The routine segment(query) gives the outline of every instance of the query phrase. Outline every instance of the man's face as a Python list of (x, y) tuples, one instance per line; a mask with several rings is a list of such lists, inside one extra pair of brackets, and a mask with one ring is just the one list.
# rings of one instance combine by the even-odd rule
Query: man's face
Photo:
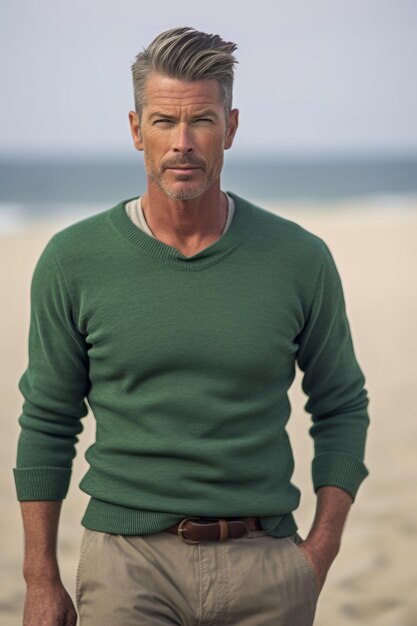
[(219, 179), (223, 164), (223, 151), (231, 147), (238, 123), (238, 112), (235, 108), (227, 119), (218, 84), (214, 79), (187, 82), (156, 73), (148, 75), (145, 92), (145, 103), (143, 107), (140, 122), (136, 113), (130, 111), (129, 116), (135, 147), (144, 151), (145, 166), (148, 178), (152, 181), (170, 197), (185, 200), (197, 198)]

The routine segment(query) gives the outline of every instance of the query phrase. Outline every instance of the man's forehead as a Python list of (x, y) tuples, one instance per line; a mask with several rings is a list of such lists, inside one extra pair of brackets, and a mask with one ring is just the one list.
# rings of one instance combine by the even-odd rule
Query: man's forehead
[(218, 105), (222, 106), (220, 95), (220, 90), (218, 82), (212, 79), (206, 79), (195, 81), (185, 81), (155, 73), (149, 75), (145, 87), (145, 91), (144, 106), (150, 107), (157, 106), (205, 106), (214, 108)]

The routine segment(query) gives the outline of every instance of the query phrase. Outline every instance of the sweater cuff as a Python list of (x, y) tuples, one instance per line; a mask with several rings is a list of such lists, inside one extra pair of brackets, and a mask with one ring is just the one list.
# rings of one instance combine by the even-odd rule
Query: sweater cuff
[(17, 468), (13, 469), (18, 501), (33, 501), (56, 500), (61, 500), (66, 497), (69, 485), (71, 474), (71, 468), (47, 467), (36, 467), (32, 468)]
[(354, 456), (344, 452), (329, 452), (320, 454), (313, 459), (312, 466), (312, 473), (314, 489), (316, 492), (320, 487), (327, 486), (331, 486), (338, 487), (346, 491), (355, 499), (359, 486), (369, 473), (366, 467), (362, 461)]

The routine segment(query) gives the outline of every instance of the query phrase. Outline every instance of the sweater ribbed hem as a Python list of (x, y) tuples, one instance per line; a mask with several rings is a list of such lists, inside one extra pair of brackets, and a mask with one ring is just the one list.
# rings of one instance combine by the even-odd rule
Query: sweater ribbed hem
[(33, 468), (17, 468), (13, 469), (17, 496), (19, 501), (63, 500), (66, 497), (71, 476), (71, 468), (43, 467), (37, 467)]
[(290, 512), (289, 514), (277, 516), (260, 517), (261, 524), (262, 528), (267, 534), (278, 538), (290, 536), (296, 532), (298, 527), (297, 526), (293, 516)]
[(330, 452), (320, 454), (313, 459), (312, 466), (312, 470), (313, 482), (315, 491), (324, 486), (331, 486), (338, 487), (346, 491), (355, 499), (359, 486), (369, 473), (363, 462), (355, 456), (342, 452)]
[[(175, 513), (157, 512), (142, 510), (132, 509), (91, 498), (82, 520), (82, 525), (90, 530), (112, 534), (131, 535), (142, 535), (159, 533), (182, 520), (187, 514), (179, 515)], [(260, 517), (261, 525), (267, 534), (277, 537), (283, 537), (288, 536), (296, 532), (297, 528), (292, 514)]]
[(91, 530), (113, 534), (133, 535), (140, 534), (152, 534), (157, 533), (175, 524), (187, 515), (179, 515), (174, 513), (156, 512), (135, 509), (109, 503), (93, 498), (91, 498), (81, 523), (85, 527)]

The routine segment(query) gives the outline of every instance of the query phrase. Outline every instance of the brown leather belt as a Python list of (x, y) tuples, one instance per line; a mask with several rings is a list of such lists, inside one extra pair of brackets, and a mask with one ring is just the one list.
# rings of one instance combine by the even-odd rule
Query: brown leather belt
[(187, 517), (178, 523), (163, 531), (179, 535), (187, 543), (198, 543), (201, 541), (213, 540), (222, 541), (232, 538), (239, 538), (245, 536), (249, 530), (262, 530), (259, 517), (225, 518)]

